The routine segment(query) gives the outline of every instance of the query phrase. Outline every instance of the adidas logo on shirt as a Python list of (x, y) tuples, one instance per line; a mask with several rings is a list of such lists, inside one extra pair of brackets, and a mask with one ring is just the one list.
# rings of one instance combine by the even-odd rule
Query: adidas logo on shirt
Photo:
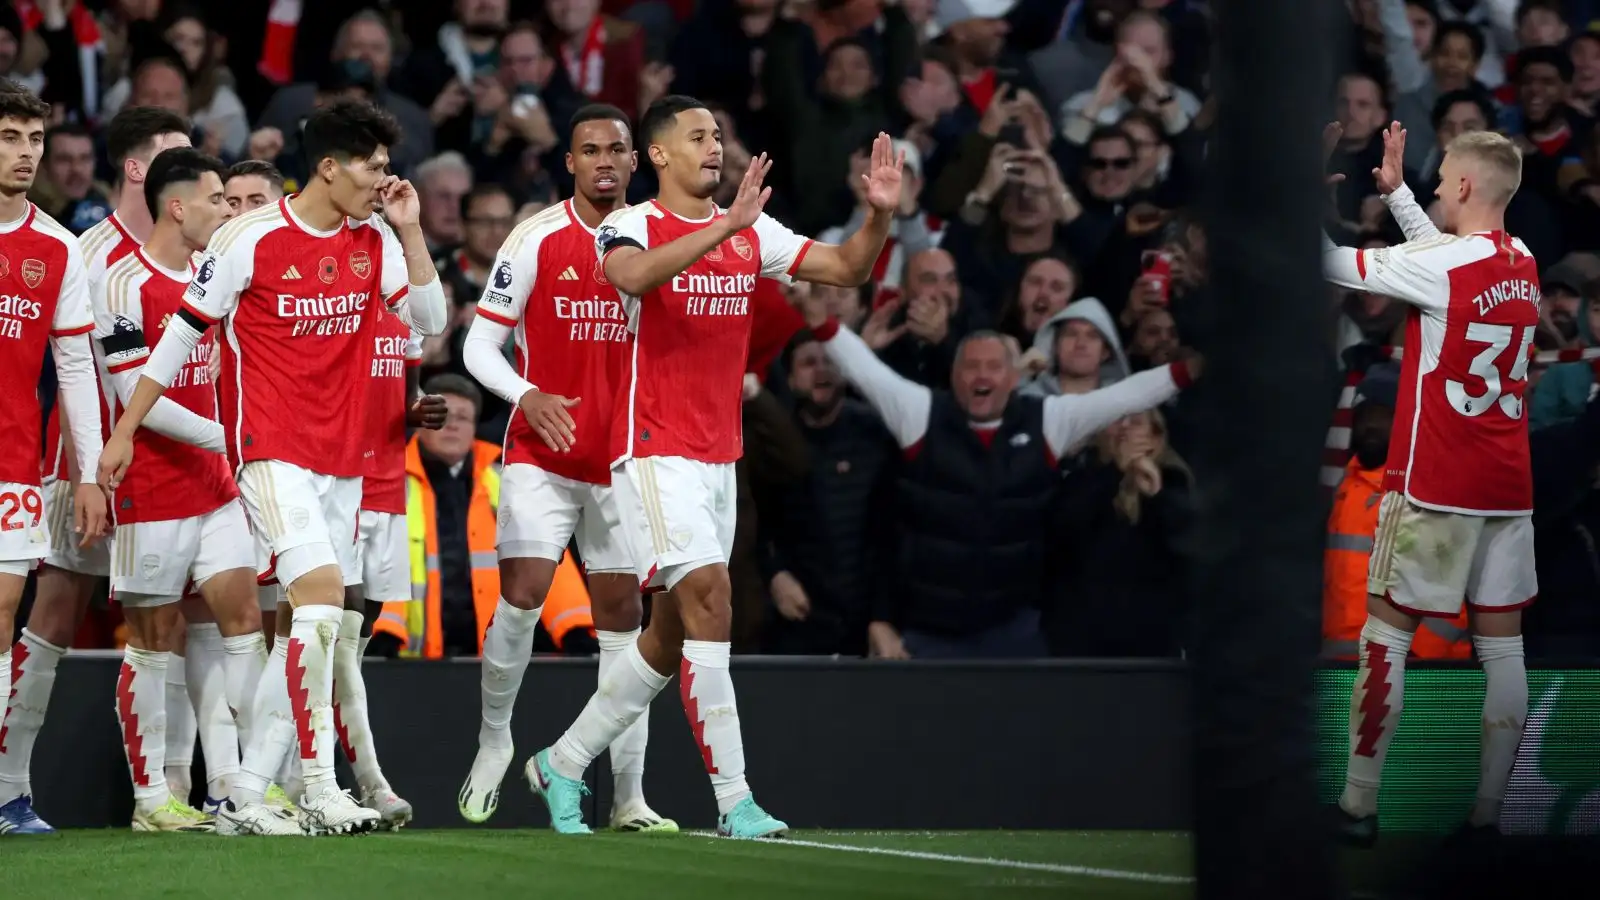
[(286, 280), (295, 280), (303, 278), (295, 266), (291, 265), (283, 274), (282, 278)]
[(568, 266), (558, 278), (558, 280), (567, 281), (580, 279), (573, 266)]

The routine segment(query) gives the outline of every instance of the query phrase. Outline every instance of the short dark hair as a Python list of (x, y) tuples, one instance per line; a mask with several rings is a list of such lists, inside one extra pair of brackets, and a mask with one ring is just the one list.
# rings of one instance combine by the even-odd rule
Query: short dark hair
[(51, 154), (57, 138), (65, 137), (70, 138), (78, 138), (93, 141), (93, 135), (86, 127), (78, 123), (66, 123), (46, 129), (45, 138), (45, 147), (44, 152), (47, 157)]
[(161, 199), (164, 192), (174, 185), (196, 183), (207, 172), (215, 173), (220, 180), (225, 179), (228, 169), (221, 160), (194, 148), (178, 147), (162, 150), (152, 161), (147, 171), (143, 187), (145, 201), (153, 221), (161, 218)]
[(469, 379), (461, 375), (447, 372), (431, 376), (423, 386), (424, 393), (432, 395), (456, 396), (472, 402), (476, 414), (482, 410), (483, 396), (478, 387)]
[(591, 103), (583, 106), (574, 112), (568, 123), (569, 131), (575, 131), (578, 125), (593, 121), (620, 121), (631, 128), (631, 118), (619, 108), (613, 105), (598, 103)]
[(1519, 26), (1527, 16), (1534, 12), (1543, 11), (1550, 12), (1565, 20), (1564, 12), (1560, 0), (1521, 0), (1517, 7), (1514, 17), (1514, 23)]
[(51, 106), (19, 83), (9, 79), (0, 79), (0, 118), (8, 118), (23, 121), (48, 119), (51, 111)]
[(671, 94), (659, 98), (650, 105), (641, 118), (639, 125), (639, 131), (646, 143), (653, 142), (659, 135), (674, 126), (677, 115), (683, 112), (696, 109), (708, 109), (705, 103), (687, 95)]
[(1482, 91), (1471, 89), (1461, 89), (1447, 92), (1439, 96), (1432, 109), (1430, 118), (1433, 129), (1437, 131), (1451, 108), (1459, 104), (1468, 103), (1477, 106), (1487, 125), (1493, 125), (1496, 120), (1496, 113), (1492, 104)]
[(499, 196), (505, 197), (512, 207), (514, 213), (517, 203), (510, 191), (498, 183), (492, 182), (478, 182), (462, 196), (460, 203), (460, 215), (463, 221), (468, 218), (469, 212), (478, 200), (486, 197)]
[(282, 192), (285, 184), (285, 177), (278, 168), (269, 162), (258, 160), (242, 160), (228, 169), (224, 179), (224, 183), (236, 177), (261, 177), (266, 179), (276, 191)]
[(1461, 35), (1468, 40), (1472, 48), (1473, 58), (1481, 60), (1484, 56), (1487, 50), (1486, 36), (1477, 27), (1460, 20), (1449, 20), (1440, 22), (1435, 32), (1433, 44), (1431, 50), (1437, 52), (1442, 46), (1445, 39), (1452, 34)]
[(1134, 139), (1118, 125), (1102, 125), (1094, 128), (1083, 145), (1086, 149), (1094, 144), (1109, 141), (1119, 141), (1125, 143), (1131, 153), (1137, 150)]
[(148, 147), (160, 135), (172, 133), (187, 135), (191, 133), (191, 124), (187, 118), (164, 108), (148, 106), (125, 107), (114, 116), (107, 127), (107, 155), (120, 180), (122, 166), (130, 156)]
[(1525, 48), (1517, 52), (1514, 65), (1513, 80), (1519, 83), (1529, 67), (1541, 64), (1552, 66), (1556, 69), (1558, 76), (1563, 83), (1570, 83), (1574, 75), (1574, 67), (1568, 50), (1556, 47), (1543, 46)]
[(399, 125), (393, 115), (370, 102), (362, 100), (340, 100), (313, 111), (304, 124), (302, 141), (307, 163), (314, 170), (322, 159), (331, 157), (342, 163), (354, 159), (370, 157), (379, 146), (394, 147), (401, 138)]

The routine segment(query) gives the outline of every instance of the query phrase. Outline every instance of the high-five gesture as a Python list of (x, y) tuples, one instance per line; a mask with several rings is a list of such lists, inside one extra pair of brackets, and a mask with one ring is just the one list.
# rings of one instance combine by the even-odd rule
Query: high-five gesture
[(866, 199), (869, 205), (880, 212), (893, 212), (901, 201), (901, 187), (904, 153), (896, 153), (892, 140), (886, 133), (880, 132), (873, 144), (869, 171), (863, 177), (866, 184)]
[(1394, 121), (1383, 133), (1384, 154), (1381, 166), (1371, 170), (1380, 194), (1387, 195), (1399, 189), (1404, 183), (1403, 161), (1405, 147), (1406, 131), (1398, 121)]
[[(724, 219), (730, 234), (754, 226), (771, 194), (771, 187), (763, 187), (763, 180), (773, 164), (764, 152), (749, 163), (733, 202), (728, 207)], [(899, 199), (897, 181), (895, 201)]]

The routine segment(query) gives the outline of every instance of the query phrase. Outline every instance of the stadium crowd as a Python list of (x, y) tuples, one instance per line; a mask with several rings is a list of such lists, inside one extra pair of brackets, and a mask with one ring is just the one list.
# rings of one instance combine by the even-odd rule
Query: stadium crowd
[[(1208, 85), (1210, 5), (1200, 0), (456, 0), (449, 4), (283, 0), (194, 5), (170, 0), (0, 0), (0, 74), (26, 83), (55, 105), (35, 202), (78, 234), (112, 212), (103, 124), (123, 105), (156, 105), (190, 117), (195, 145), (226, 160), (273, 162), (290, 191), (305, 175), (298, 130), (312, 108), (346, 96), (371, 98), (394, 114), (405, 131), (392, 165), (420, 191), (423, 225), (456, 316), (448, 330), (423, 344), (423, 381), (452, 405), (445, 428), (415, 437), (410, 490), (428, 493), (438, 571), (414, 572), (440, 622), (422, 655), (476, 655), (484, 626), (474, 556), (485, 506), (483, 478), (514, 411), (468, 376), (461, 347), (500, 246), (516, 224), (570, 194), (566, 125), (576, 108), (597, 100), (636, 114), (670, 91), (712, 103), (723, 135), (728, 202), (748, 161), (763, 150), (775, 158), (769, 212), (797, 231), (837, 241), (866, 220), (862, 181), (873, 136), (887, 130), (906, 157), (903, 196), (889, 244), (862, 290), (771, 283), (771, 291), (818, 292), (898, 378), (953, 395), (971, 421), (1006, 420), (1009, 396), (1086, 393), (1209, 346), (1216, 336), (1204, 229), (1196, 212), (1214, 109)], [(1184, 537), (1193, 478), (1183, 456), (1200, 434), (1182, 396), (1069, 449), (1046, 480), (1008, 462), (1004, 444), (962, 484), (928, 482), (875, 409), (802, 330), (769, 336), (747, 385), (735, 561), (734, 652), (909, 656), (1180, 656), (1186, 643)], [(1343, 127), (1331, 170), (1342, 174), (1327, 221), (1334, 240), (1373, 248), (1402, 240), (1373, 183), (1385, 125), (1397, 117), (1409, 131), (1407, 179), (1424, 202), (1433, 193), (1441, 147), (1462, 131), (1499, 129), (1522, 145), (1526, 175), (1506, 223), (1542, 263), (1541, 352), (1600, 347), (1600, 4), (1591, 0), (1351, 0), (1345, 62), (1329, 112)], [(1571, 351), (1531, 370), (1540, 601), (1527, 614), (1529, 654), (1590, 654), (1600, 648), (1599, 415), (1592, 362)], [(1389, 358), (1406, 310), (1386, 297), (1337, 291), (1329, 298), (1328, 355), (1353, 390), (1330, 408), (1329, 486), (1336, 494), (1381, 469), (1394, 402)], [(1328, 650), (1339, 652), (1341, 573), (1364, 579), (1365, 564), (1337, 566), (1335, 553), (1365, 551), (1338, 506), (1329, 527)], [(983, 329), (1014, 338), (1015, 377), (987, 380), (964, 369), (959, 340)], [(105, 608), (85, 626), (76, 647), (115, 646), (115, 609)], [(369, 654), (417, 653), (404, 633), (380, 627)], [(541, 646), (588, 653), (581, 620)], [(652, 168), (641, 161), (629, 199), (653, 195)], [(967, 422), (930, 422), (973, 442)]]

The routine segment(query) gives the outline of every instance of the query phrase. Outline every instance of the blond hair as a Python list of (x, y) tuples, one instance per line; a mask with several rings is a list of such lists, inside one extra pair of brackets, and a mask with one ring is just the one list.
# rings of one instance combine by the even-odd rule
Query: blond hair
[(1449, 143), (1445, 153), (1473, 165), (1482, 178), (1481, 185), (1499, 206), (1508, 203), (1521, 185), (1523, 161), (1521, 151), (1510, 139), (1498, 133), (1487, 131), (1464, 132)]
[[(1131, 414), (1128, 418), (1146, 418), (1151, 426), (1152, 436), (1157, 440), (1158, 448), (1151, 458), (1159, 469), (1179, 472), (1192, 483), (1193, 475), (1187, 463), (1168, 443), (1169, 434), (1166, 420), (1159, 410), (1151, 409), (1143, 412)], [(1130, 471), (1124, 475), (1112, 503), (1115, 509), (1128, 523), (1136, 525), (1140, 521), (1143, 503), (1146, 497), (1139, 487), (1133, 475)], [(1105, 462), (1115, 462), (1115, 443), (1109, 431), (1101, 431), (1096, 439), (1099, 458)]]

